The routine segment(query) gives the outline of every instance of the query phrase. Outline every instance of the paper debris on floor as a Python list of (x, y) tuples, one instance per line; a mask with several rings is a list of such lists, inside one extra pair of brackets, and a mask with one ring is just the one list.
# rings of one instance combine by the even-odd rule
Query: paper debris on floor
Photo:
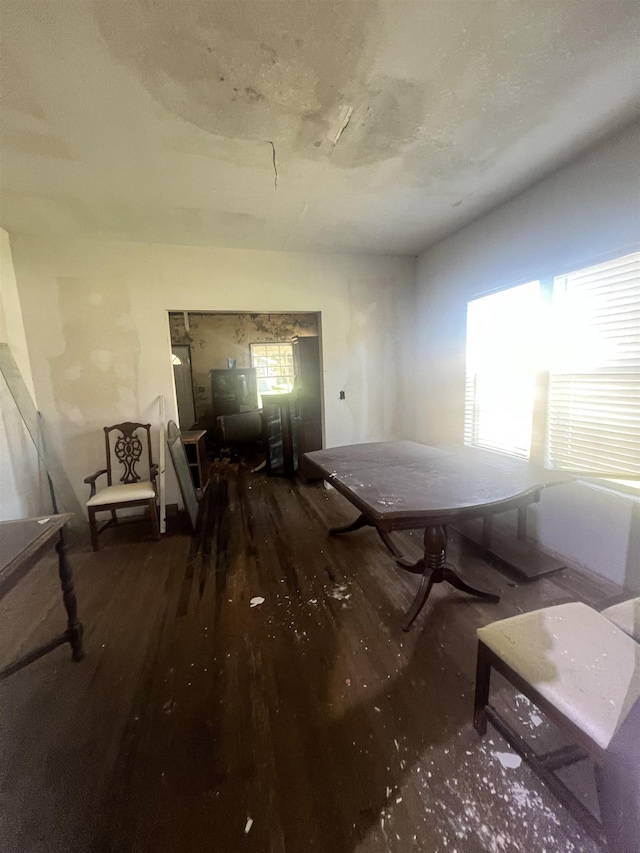
[(515, 753), (501, 752), (496, 752), (495, 755), (504, 768), (517, 768), (521, 765), (522, 761), (521, 757)]

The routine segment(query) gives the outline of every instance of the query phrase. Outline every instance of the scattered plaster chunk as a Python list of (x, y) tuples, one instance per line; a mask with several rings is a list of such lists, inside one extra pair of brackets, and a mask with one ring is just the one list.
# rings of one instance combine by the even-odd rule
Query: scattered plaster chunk
[(508, 768), (517, 768), (521, 765), (522, 761), (521, 757), (517, 754), (504, 752), (497, 752), (495, 755), (501, 763), (503, 767)]

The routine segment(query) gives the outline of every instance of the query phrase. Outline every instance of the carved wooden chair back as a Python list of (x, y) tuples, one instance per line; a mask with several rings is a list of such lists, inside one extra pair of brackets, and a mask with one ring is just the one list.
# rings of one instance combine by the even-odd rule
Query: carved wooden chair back
[(126, 422), (104, 427), (105, 437), (106, 459), (108, 485), (127, 484), (152, 480), (151, 474), (153, 467), (151, 452), (150, 424), (146, 424), (131, 422)]
[[(153, 535), (157, 540), (160, 536), (157, 512), (157, 492), (155, 480), (158, 472), (157, 465), (153, 465), (151, 453), (150, 425), (133, 422), (126, 422), (104, 427), (106, 454), (106, 467), (83, 480), (91, 487), (87, 507), (92, 545), (95, 551), (99, 550), (98, 539), (99, 533), (107, 527), (118, 523), (117, 511), (134, 507), (144, 508), (149, 513)], [(105, 512), (110, 512), (111, 520), (99, 527), (96, 515)], [(97, 481), (106, 474), (108, 486), (98, 489)]]

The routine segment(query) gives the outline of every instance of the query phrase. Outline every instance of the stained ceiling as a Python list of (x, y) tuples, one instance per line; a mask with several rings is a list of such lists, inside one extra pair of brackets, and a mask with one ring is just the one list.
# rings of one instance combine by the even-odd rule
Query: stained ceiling
[(521, 190), (637, 115), (640, 102), (639, 4), (620, 0), (420, 0), (230, 0), (0, 0), (2, 37), (1, 226), (11, 232), (177, 244), (305, 251), (414, 254)]

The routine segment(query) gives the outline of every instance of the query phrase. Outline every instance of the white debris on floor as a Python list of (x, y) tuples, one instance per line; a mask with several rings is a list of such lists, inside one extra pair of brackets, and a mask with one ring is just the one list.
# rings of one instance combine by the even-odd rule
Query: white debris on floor
[(521, 765), (522, 761), (521, 757), (515, 753), (505, 752), (498, 752), (494, 753), (504, 768), (517, 768)]
[(337, 600), (344, 601), (348, 600), (352, 594), (347, 592), (348, 587), (344, 584), (340, 585), (336, 584), (328, 593), (329, 596)]
[[(508, 765), (519, 756), (499, 750), (500, 744), (490, 738), (478, 746), (463, 735), (459, 744), (449, 742), (430, 747), (411, 768), (400, 791), (387, 786), (386, 792), (387, 806), (381, 811), (381, 823), (371, 837), (384, 836), (385, 850), (389, 853), (428, 853), (422, 841), (423, 837), (432, 839), (435, 827), (439, 841), (437, 853), (465, 853), (482, 850), (488, 853), (572, 853), (596, 853), (600, 848), (578, 825), (566, 826), (556, 813), (552, 796), (550, 805), (542, 794), (528, 788), (526, 782), (530, 772), (524, 763), (521, 768)], [(396, 809), (403, 809), (404, 793), (412, 790), (424, 803), (425, 836), (421, 834), (419, 823), (409, 837), (398, 836), (396, 829)], [(443, 765), (443, 755), (449, 756), (450, 772)], [(507, 766), (499, 759), (507, 755)], [(428, 852), (435, 853), (430, 846)]]

